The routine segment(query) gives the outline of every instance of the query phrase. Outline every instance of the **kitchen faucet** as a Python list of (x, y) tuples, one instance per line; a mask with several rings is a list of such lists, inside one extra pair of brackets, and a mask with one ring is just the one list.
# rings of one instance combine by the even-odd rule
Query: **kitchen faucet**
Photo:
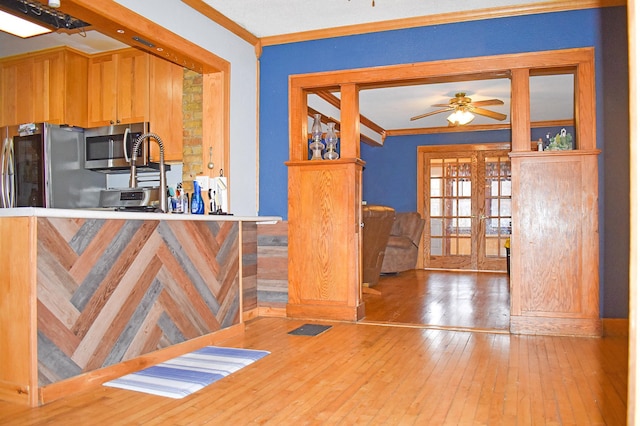
[(137, 152), (140, 145), (145, 138), (151, 138), (155, 139), (159, 146), (160, 152), (159, 173), (160, 171), (159, 194), (159, 198), (160, 208), (162, 212), (166, 213), (168, 209), (167, 194), (167, 187), (165, 166), (164, 159), (164, 146), (160, 137), (154, 133), (146, 133), (139, 136), (134, 143), (131, 161), (130, 188), (137, 188), (137, 175), (135, 162), (137, 157)]

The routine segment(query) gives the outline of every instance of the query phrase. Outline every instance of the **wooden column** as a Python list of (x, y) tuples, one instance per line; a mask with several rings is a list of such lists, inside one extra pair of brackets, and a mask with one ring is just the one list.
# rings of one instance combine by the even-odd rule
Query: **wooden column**
[(513, 69), (511, 72), (511, 121), (512, 143), (512, 151), (517, 152), (522, 152), (531, 151), (530, 110), (529, 75), (529, 69)]
[(36, 246), (36, 221), (34, 217), (17, 217), (0, 220), (0, 272), (0, 399), (30, 406), (36, 406), (38, 399), (38, 386), (36, 312), (37, 308), (36, 289)]
[(511, 332), (525, 334), (548, 334), (600, 336), (603, 330), (599, 316), (598, 223), (598, 178), (597, 151), (558, 151), (512, 154), (512, 179), (513, 233), (511, 239)]
[(288, 294), (287, 315), (291, 317), (356, 321), (364, 317), (364, 307), (361, 290), (360, 249), (361, 227), (362, 172), (364, 163), (359, 158), (359, 115), (358, 88), (353, 83), (341, 86), (341, 105), (340, 160), (308, 160), (307, 137), (306, 91), (293, 80), (290, 86), (290, 161), (286, 163), (289, 169), (288, 186)]

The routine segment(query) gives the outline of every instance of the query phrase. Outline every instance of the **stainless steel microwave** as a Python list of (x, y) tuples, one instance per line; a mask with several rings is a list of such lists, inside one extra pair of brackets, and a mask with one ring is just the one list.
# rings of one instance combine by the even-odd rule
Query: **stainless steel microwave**
[[(84, 165), (85, 169), (101, 172), (110, 173), (126, 172), (130, 170), (133, 145), (139, 136), (149, 132), (149, 123), (134, 123), (126, 125), (117, 125), (85, 129), (85, 158)], [(149, 142), (147, 138), (139, 147), (136, 157), (136, 166), (140, 169), (151, 166), (149, 159)]]

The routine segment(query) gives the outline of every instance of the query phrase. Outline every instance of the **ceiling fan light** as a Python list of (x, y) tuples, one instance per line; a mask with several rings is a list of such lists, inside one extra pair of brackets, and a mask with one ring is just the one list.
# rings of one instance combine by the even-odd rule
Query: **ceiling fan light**
[(447, 119), (451, 124), (458, 125), (465, 125), (471, 122), (475, 117), (470, 111), (458, 109), (447, 117)]

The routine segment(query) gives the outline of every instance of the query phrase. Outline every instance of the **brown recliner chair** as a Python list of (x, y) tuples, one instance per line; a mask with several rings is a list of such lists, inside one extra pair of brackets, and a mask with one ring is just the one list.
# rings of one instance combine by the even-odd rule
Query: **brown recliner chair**
[(420, 239), (424, 228), (425, 220), (416, 212), (404, 212), (397, 213), (386, 248), (381, 273), (396, 273), (408, 270), (415, 269), (417, 261)]
[(388, 241), (395, 216), (395, 210), (391, 207), (376, 205), (364, 205), (362, 208), (363, 225), (362, 240), (362, 256), (363, 284), (367, 287), (374, 285), (378, 282)]

